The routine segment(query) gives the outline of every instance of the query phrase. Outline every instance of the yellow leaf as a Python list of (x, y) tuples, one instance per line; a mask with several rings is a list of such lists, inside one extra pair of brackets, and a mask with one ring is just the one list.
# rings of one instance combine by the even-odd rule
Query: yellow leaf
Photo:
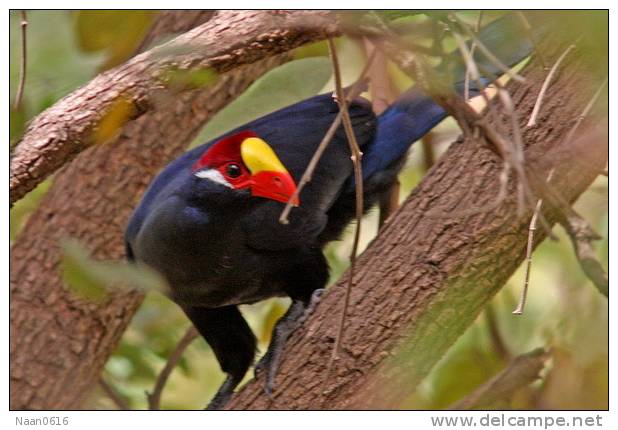
[(101, 118), (98, 125), (93, 132), (93, 138), (95, 144), (107, 142), (107, 141), (116, 136), (119, 130), (134, 113), (134, 107), (131, 101), (122, 95), (113, 101)]

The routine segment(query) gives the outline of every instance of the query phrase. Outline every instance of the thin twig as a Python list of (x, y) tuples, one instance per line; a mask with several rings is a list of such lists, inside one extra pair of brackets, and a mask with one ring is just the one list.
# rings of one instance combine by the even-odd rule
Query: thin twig
[(600, 96), (602, 92), (608, 81), (608, 78), (606, 77), (593, 96), (580, 115), (577, 120), (575, 124), (566, 137), (566, 141), (569, 142), (572, 140), (575, 133), (583, 121), (589, 114), (592, 108)]
[[(466, 70), (464, 84), (464, 100), (469, 101), (469, 85), (471, 73), (467, 63), (466, 66)], [(474, 30), (475, 34), (479, 33), (481, 27), (483, 15), (483, 11), (481, 10), (478, 15)], [(470, 48), (470, 54), (472, 58), (474, 58), (474, 54), (477, 46), (475, 41), (473, 41)]]
[(399, 205), (400, 183), (397, 178), (388, 191), (383, 194), (380, 199), (379, 206), (380, 210), (379, 212), (378, 229), (382, 228), (389, 217), (398, 209)]
[[(531, 200), (531, 191), (525, 173), (525, 163), (523, 149), (523, 139), (514, 105), (508, 91), (498, 84), (496, 84), (500, 100), (506, 112), (511, 120), (511, 126), (514, 138), (513, 142), (507, 139), (504, 139), (506, 151), (505, 152), (506, 157), (503, 157), (504, 163), (509, 164), (509, 169), (512, 165), (518, 176), (517, 189), (518, 202), (517, 207), (518, 215), (522, 214), (524, 208), (526, 199)], [(457, 31), (453, 31), (453, 35), (457, 43), (458, 47), (466, 64), (467, 73), (473, 78), (482, 94), (490, 112), (493, 112), (491, 103), (486, 93), (477, 64), (473, 58), (473, 54), (467, 47), (462, 37)]]
[[(370, 81), (370, 92), (373, 110), (376, 115), (382, 114), (395, 100), (397, 96), (391, 83), (388, 72), (386, 55), (382, 52), (378, 51), (375, 59), (367, 74)], [(390, 215), (395, 212), (399, 205), (399, 196), (400, 184), (397, 179), (390, 188), (380, 196), (379, 207), (379, 214), (378, 229), (382, 227)], [(363, 40), (365, 49), (367, 53), (372, 53), (378, 50), (371, 40), (364, 38)]]
[(128, 405), (110, 384), (102, 377), (98, 381), (101, 387), (106, 394), (112, 401), (116, 405), (119, 410), (130, 410), (130, 407)]
[(149, 410), (160, 410), (160, 400), (162, 392), (171, 373), (181, 358), (185, 350), (193, 340), (198, 337), (198, 333), (194, 326), (190, 326), (187, 330), (170, 355), (165, 365), (158, 376), (152, 393), (147, 394)]
[(18, 110), (20, 108), (23, 97), (23, 94), (25, 86), (27, 66), (27, 29), (28, 23), (25, 9), (20, 12), (21, 16), (21, 50), (20, 75), (18, 87), (13, 107), (14, 110)]
[[(552, 193), (553, 200), (556, 200), (563, 212), (558, 220), (568, 233), (575, 250), (576, 256), (584, 272), (593, 283), (598, 290), (606, 297), (608, 297), (608, 276), (601, 264), (596, 257), (594, 250), (592, 246), (592, 241), (600, 239), (600, 237), (584, 219), (570, 206), (559, 197)], [(571, 142), (577, 130), (585, 118), (587, 117), (600, 96), (608, 81), (607, 76), (599, 87), (578, 118), (575, 124), (569, 132), (566, 138), (566, 142)], [(548, 187), (544, 191), (549, 192), (552, 190)]]
[(522, 135), (516, 110), (509, 92), (498, 85), (498, 92), (499, 98), (506, 112), (511, 120), (511, 125), (513, 137), (512, 145), (513, 151), (513, 160), (512, 165), (518, 176), (517, 189), (518, 204), (517, 207), (518, 216), (522, 216), (524, 209), (526, 200), (531, 201), (532, 195), (525, 171), (524, 144)]
[(538, 348), (525, 354), (520, 355), (513, 359), (505, 369), (485, 383), (461, 400), (452, 405), (447, 409), (455, 410), (490, 409), (499, 402), (508, 401), (518, 390), (527, 386), (538, 379), (547, 361), (550, 357), (550, 352), (542, 348)]
[(536, 121), (544, 96), (555, 73), (561, 63), (569, 52), (577, 47), (573, 44), (568, 47), (557, 60), (551, 69), (546, 78), (542, 86), (538, 96), (535, 103), (532, 113), (526, 127), (530, 127), (536, 125)]
[(538, 56), (541, 62), (543, 69), (547, 70), (547, 62), (543, 54), (537, 45), (532, 32), (532, 27), (530, 23), (524, 13), (519, 10), (516, 14), (524, 26), (525, 32), (526, 32), (526, 36), (532, 44), (534, 51)]
[(495, 311), (492, 303), (490, 302), (485, 309), (485, 316), (491, 341), (495, 351), (504, 362), (507, 362), (511, 360), (512, 356), (508, 348), (500, 331)]
[(607, 274), (598, 260), (596, 254), (592, 245), (592, 241), (602, 239), (592, 228), (587, 221), (578, 214), (574, 212), (566, 216), (561, 217), (559, 221), (568, 234), (574, 247), (576, 256), (584, 272), (601, 294), (608, 298), (608, 278)]
[(435, 140), (435, 132), (431, 131), (421, 138), (421, 142), (423, 154), (423, 168), (426, 174), (436, 161), (436, 156), (434, 152)]
[(352, 249), (350, 257), (350, 268), (348, 282), (345, 294), (344, 306), (342, 312), (331, 358), (331, 362), (338, 357), (340, 350), (345, 328), (345, 321), (349, 304), (355, 269), (356, 256), (360, 237), (362, 216), (364, 204), (363, 201), (363, 184), (361, 160), (363, 155), (355, 136), (348, 109), (347, 102), (343, 89), (339, 63), (335, 45), (332, 38), (328, 38), (328, 43), (332, 61), (335, 80), (336, 92), (345, 131), (351, 154), (351, 159), (353, 164), (355, 181), (356, 213), (356, 225)]
[[(558, 209), (568, 216), (569, 215), (573, 215), (575, 212), (567, 201), (548, 187), (546, 183), (535, 175), (534, 171), (529, 171), (531, 179), (535, 181), (535, 186), (550, 204)], [(575, 134), (583, 121), (589, 114), (600, 96), (602, 91), (608, 82), (608, 78), (605, 78), (593, 96), (582, 111), (573, 127), (570, 130), (565, 140), (568, 144), (572, 143)]]
[[(293, 206), (293, 202), (297, 200), (306, 184), (311, 181), (314, 172), (324, 152), (331, 141), (342, 122), (342, 114), (339, 112), (314, 153), (298, 184), (296, 189), (288, 201), (279, 218), (281, 224), (289, 224), (289, 215)], [(362, 84), (377, 51), (374, 51), (368, 59), (367, 63), (358, 80), (352, 86), (346, 96), (347, 100), (351, 100), (361, 93)]]
[(397, 95), (391, 83), (388, 72), (388, 63), (385, 54), (377, 49), (374, 43), (367, 38), (363, 38), (363, 45), (368, 57), (372, 55), (376, 55), (375, 59), (368, 71), (367, 75), (371, 84), (369, 89), (371, 97), (372, 107), (375, 114), (379, 115), (389, 107), (396, 99)]
[[(535, 234), (537, 220), (541, 211), (543, 203), (543, 199), (538, 199), (534, 212), (529, 225), (527, 245), (526, 256), (526, 269), (523, 289), (520, 298), (519, 302), (516, 308), (512, 313), (516, 315), (520, 315), (523, 314), (527, 296), (532, 259), (532, 253), (534, 242), (534, 232)], [(549, 172), (546, 183), (550, 182), (554, 172), (554, 168)]]
[(478, 48), (481, 52), (493, 65), (511, 78), (519, 82), (525, 82), (525, 78), (516, 73), (493, 54), (467, 25), (458, 18), (456, 14), (451, 13), (449, 16), (453, 22), (457, 24), (459, 28), (461, 28), (468, 37), (477, 44)]

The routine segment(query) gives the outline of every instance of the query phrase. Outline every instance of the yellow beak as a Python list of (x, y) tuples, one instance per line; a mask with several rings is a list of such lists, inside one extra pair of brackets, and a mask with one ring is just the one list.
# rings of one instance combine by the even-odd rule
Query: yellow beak
[[(252, 174), (251, 184), (252, 195), (258, 197), (264, 197), (284, 203), (288, 202), (296, 190), (296, 185), (292, 177), (283, 164), (279, 159), (272, 148), (262, 139), (255, 137), (251, 137), (244, 140), (241, 145), (241, 156), (244, 163)], [(300, 205), (298, 199), (294, 199), (292, 203), (296, 206)]]

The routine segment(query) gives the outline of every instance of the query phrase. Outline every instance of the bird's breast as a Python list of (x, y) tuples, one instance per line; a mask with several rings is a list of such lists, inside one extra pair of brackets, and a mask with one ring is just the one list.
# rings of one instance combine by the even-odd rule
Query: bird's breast
[(136, 258), (157, 270), (165, 277), (170, 285), (172, 298), (178, 303), (211, 307), (216, 307), (234, 304), (249, 303), (280, 295), (280, 286), (275, 282), (265, 282), (270, 274), (278, 268), (271, 262), (272, 256), (262, 254), (246, 246), (246, 241), (238, 217), (222, 216), (215, 213), (208, 213), (198, 208), (187, 206), (170, 205), (158, 209), (145, 221), (133, 247)]

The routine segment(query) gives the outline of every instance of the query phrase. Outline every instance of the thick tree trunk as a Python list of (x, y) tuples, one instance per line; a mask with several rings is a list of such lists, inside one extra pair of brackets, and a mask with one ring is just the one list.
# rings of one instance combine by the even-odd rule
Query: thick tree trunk
[[(78, 407), (99, 378), (100, 371), (113, 350), (142, 299), (139, 293), (118, 293), (103, 304), (89, 303), (73, 296), (62, 283), (60, 263), (60, 240), (70, 237), (77, 238), (100, 259), (122, 259), (124, 253), (122, 239), (126, 221), (152, 177), (169, 161), (181, 153), (209, 117), (246, 89), (255, 79), (271, 68), (287, 60), (288, 56), (284, 54), (224, 74), (212, 88), (185, 91), (161, 101), (159, 110), (150, 111), (124, 127), (115, 141), (86, 150), (55, 176), (54, 184), (41, 203), (37, 212), (31, 216), (11, 251), (10, 360), (10, 409), (65, 409)], [(73, 112), (63, 112), (63, 119), (70, 127), (72, 116), (80, 116), (80, 109)], [(185, 31), (196, 21), (190, 16)], [(104, 87), (113, 87), (113, 83), (101, 82)]]
[[(336, 333), (347, 279), (347, 274), (324, 296), (315, 313), (290, 340), (283, 359), (273, 400), (262, 393), (262, 381), (251, 380), (231, 402), (229, 409), (319, 409), (398, 408), (405, 397), (413, 392), (432, 367), (473, 321), (488, 301), (502, 287), (524, 259), (531, 208), (518, 217), (513, 179), (506, 199), (497, 209), (494, 204), (498, 192), (502, 162), (486, 141), (471, 136), (453, 144), (398, 211), (388, 221), (385, 228), (358, 260), (342, 351), (329, 375), (327, 370)], [(510, 86), (526, 145), (527, 167), (541, 178), (546, 178), (550, 169), (556, 167), (550, 186), (569, 204), (576, 199), (604, 168), (608, 150), (605, 120), (597, 118), (586, 119), (572, 141), (565, 139), (602, 81), (594, 79), (595, 66), (583, 63), (580, 56), (573, 56), (561, 66), (559, 75), (545, 96), (538, 126), (525, 128), (546, 73), (537, 63), (527, 68), (527, 82)], [(547, 209), (544, 214), (552, 225), (556, 220), (556, 210)], [(554, 60), (560, 53), (555, 45), (545, 55)], [(509, 124), (505, 117), (492, 124), (502, 130)], [(456, 214), (479, 207), (479, 213), (466, 216)], [(537, 245), (546, 236), (542, 228), (536, 234)]]

